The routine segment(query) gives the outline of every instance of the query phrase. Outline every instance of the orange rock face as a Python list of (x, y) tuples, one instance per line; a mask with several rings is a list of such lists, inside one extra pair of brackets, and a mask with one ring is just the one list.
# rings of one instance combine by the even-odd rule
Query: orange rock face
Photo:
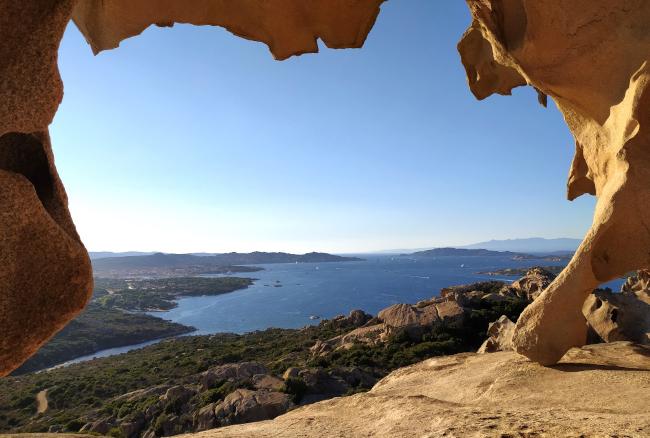
[(68, 211), (65, 193), (54, 166), (47, 133), (27, 134), (11, 133), (0, 136), (0, 267), (0, 328), (2, 335), (0, 339), (0, 374), (5, 374), (17, 367), (39, 348), (41, 344), (61, 328), (83, 308), (92, 289), (92, 275), (90, 262), (87, 253), (76, 232)]
[(650, 3), (640, 0), (622, 0), (615, 2), (540, 0), (467, 0), (474, 21), (458, 45), (468, 76), (469, 86), (479, 99), (494, 93), (509, 94), (512, 87), (528, 84), (537, 90), (543, 104), (549, 95), (562, 113), (576, 141), (576, 154), (569, 174), (568, 198), (573, 199), (585, 193), (595, 195), (598, 199), (592, 227), (569, 265), (522, 315), (517, 323), (513, 342), (517, 351), (542, 364), (555, 364), (571, 347), (585, 344), (587, 329), (581, 308), (589, 293), (601, 283), (617, 278), (632, 270), (648, 268), (650, 264), (650, 160), (650, 94), (648, 87), (650, 80), (650, 30)]
[(117, 47), (121, 40), (139, 34), (150, 25), (171, 26), (175, 23), (222, 26), (239, 36), (266, 43), (276, 59), (285, 59), (293, 55), (318, 52), (317, 39), (321, 39), (331, 48), (361, 47), (379, 12), (381, 0), (194, 0), (190, 3), (174, 0), (44, 0), (40, 1), (0, 0), (0, 334), (0, 376), (5, 375), (20, 365), (83, 308), (92, 290), (92, 273), (88, 255), (77, 234), (68, 210), (66, 194), (57, 174), (47, 131), (64, 93), (57, 65), (57, 51), (66, 26), (72, 18), (96, 52)]

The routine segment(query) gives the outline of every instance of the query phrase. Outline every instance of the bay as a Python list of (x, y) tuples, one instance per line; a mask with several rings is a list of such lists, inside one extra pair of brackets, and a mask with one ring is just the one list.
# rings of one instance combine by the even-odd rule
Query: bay
[[(320, 322), (309, 317), (331, 318), (358, 309), (374, 314), (395, 303), (411, 303), (437, 296), (441, 288), (485, 280), (513, 281), (518, 277), (499, 277), (477, 274), (477, 272), (494, 270), (511, 267), (529, 267), (542, 264), (547, 266), (562, 264), (538, 260), (528, 260), (516, 261), (502, 256), (440, 257), (435, 258), (425, 257), (360, 255), (366, 260), (355, 262), (309, 263), (260, 265), (264, 271), (238, 275), (257, 279), (253, 285), (246, 289), (223, 295), (192, 297), (179, 299), (177, 307), (165, 312), (154, 312), (150, 314), (175, 322), (196, 327), (198, 331), (192, 334), (208, 334), (224, 332), (242, 333), (274, 327), (283, 328), (298, 328)], [(616, 290), (621, 286), (619, 281), (608, 285)]]

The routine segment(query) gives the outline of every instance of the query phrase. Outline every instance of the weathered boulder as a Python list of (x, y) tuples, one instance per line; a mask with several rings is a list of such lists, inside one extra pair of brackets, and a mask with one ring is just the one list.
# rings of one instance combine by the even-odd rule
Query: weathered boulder
[(411, 338), (416, 339), (420, 337), (426, 328), (439, 324), (441, 320), (434, 304), (424, 307), (418, 307), (403, 303), (401, 304), (396, 304), (382, 310), (378, 313), (378, 317), (383, 323), (385, 327), (385, 332), (382, 337), (385, 338), (389, 335), (396, 332), (404, 332)]
[(630, 341), (642, 344), (650, 344), (650, 303), (643, 301), (633, 292), (614, 293), (609, 290), (595, 290), (586, 300), (583, 307), (583, 312), (590, 326), (604, 342), (625, 341)]
[(256, 389), (266, 389), (272, 391), (281, 391), (284, 385), (284, 381), (277, 377), (271, 375), (265, 374), (257, 374), (252, 377), (251, 382)]
[(92, 422), (86, 423), (78, 432), (91, 432), (99, 434), (104, 435), (108, 433), (112, 426), (107, 419), (97, 420)]
[(556, 276), (552, 273), (540, 267), (533, 267), (521, 278), (511, 283), (509, 289), (514, 291), (514, 293), (521, 297), (528, 299), (529, 301), (533, 301), (549, 286)]
[(494, 293), (498, 293), (505, 285), (505, 283), (501, 281), (493, 280), (453, 286), (442, 288), (439, 295), (441, 299), (447, 299), (457, 301), (459, 297), (468, 295), (475, 296), (479, 299), (485, 294)]
[(310, 353), (314, 356), (323, 356), (328, 354), (333, 351), (332, 342), (328, 342), (320, 340), (317, 340), (311, 348), (310, 346)]
[(220, 428), (198, 434), (196, 438), (257, 437), (360, 437), (397, 438), (418, 436), (495, 437), (517, 436), (528, 437), (544, 436), (557, 437), (650, 436), (650, 347), (636, 346), (628, 342), (593, 345), (571, 350), (555, 367), (543, 367), (513, 352), (478, 354), (467, 353), (430, 359), (395, 371), (383, 379), (368, 392), (334, 399), (302, 407), (270, 421)]
[(624, 294), (634, 295), (640, 300), (650, 305), (650, 271), (641, 270), (634, 276), (629, 276), (620, 291)]
[(512, 336), (513, 338), (515, 324), (506, 316), (502, 315), (497, 321), (490, 323), (487, 332), (489, 337), (481, 346), (477, 352), (480, 353), (491, 353), (499, 351), (513, 351)]
[(197, 394), (196, 390), (183, 385), (176, 385), (169, 388), (164, 394), (159, 397), (160, 401), (166, 404), (176, 403), (181, 404), (186, 403), (190, 399)]
[(442, 301), (434, 305), (436, 312), (442, 323), (448, 326), (453, 327), (459, 327), (463, 324), (465, 317), (465, 309), (461, 305), (454, 301)]
[(255, 362), (240, 362), (242, 363), (227, 364), (215, 367), (201, 373), (200, 382), (203, 390), (209, 389), (219, 382), (230, 380), (235, 381), (240, 381), (249, 379), (258, 374), (267, 374), (268, 372), (267, 368), (262, 364)]
[(245, 389), (238, 389), (231, 393), (220, 403), (215, 406), (214, 411), (217, 423), (224, 425), (242, 423), (266, 420), (271, 419), (286, 412), (292, 406), (292, 402), (287, 394), (272, 391), (264, 390), (253, 391)]
[(329, 340), (326, 343), (332, 346), (332, 348), (337, 349), (341, 348), (346, 349), (358, 344), (375, 345), (381, 342), (384, 335), (387, 329), (385, 323), (379, 323), (377, 324), (363, 326)]
[(211, 403), (201, 408), (196, 414), (194, 418), (194, 422), (195, 430), (198, 431), (208, 430), (217, 426), (217, 421), (215, 413), (215, 409), (218, 403)]
[(344, 379), (332, 372), (328, 372), (322, 368), (306, 368), (299, 371), (298, 376), (305, 384), (307, 389), (307, 394), (316, 395), (316, 398), (330, 398), (334, 396), (338, 396), (346, 393), (351, 388)]

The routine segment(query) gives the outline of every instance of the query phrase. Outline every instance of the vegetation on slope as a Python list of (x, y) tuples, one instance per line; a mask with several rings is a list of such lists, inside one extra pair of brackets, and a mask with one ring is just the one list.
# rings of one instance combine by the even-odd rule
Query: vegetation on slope
[(183, 297), (209, 295), (218, 295), (235, 291), (252, 285), (254, 280), (249, 278), (229, 277), (206, 278), (202, 277), (174, 277), (170, 278), (133, 280), (108, 280), (104, 283), (98, 282), (103, 288), (96, 292), (94, 299), (101, 306), (111, 308), (117, 308), (130, 311), (149, 311), (168, 310), (177, 306), (176, 299)]
[[(520, 301), (492, 303), (485, 301), (470, 309), (466, 323), (462, 328), (440, 327), (428, 331), (417, 341), (399, 332), (395, 333), (386, 343), (374, 346), (357, 345), (350, 349), (334, 351), (324, 356), (314, 357), (309, 350), (316, 341), (330, 339), (349, 330), (338, 326), (330, 321), (301, 329), (270, 329), (242, 335), (228, 334), (180, 337), (121, 355), (90, 361), (43, 373), (0, 379), (0, 431), (45, 431), (55, 424), (67, 431), (78, 431), (82, 424), (81, 419), (91, 418), (94, 412), (116, 410), (115, 416), (122, 407), (113, 401), (116, 397), (131, 391), (163, 384), (183, 384), (194, 375), (217, 365), (245, 361), (260, 361), (276, 374), (282, 374), (288, 367), (324, 367), (327, 371), (343, 366), (356, 366), (380, 377), (394, 369), (434, 356), (475, 350), (485, 338), (488, 324), (504, 314), (515, 320), (526, 304)], [(50, 409), (46, 413), (36, 415), (35, 394), (47, 388)], [(302, 385), (297, 381), (287, 387), (288, 392), (300, 392)], [(206, 396), (205, 404), (220, 395), (215, 393)], [(127, 406), (132, 410), (137, 407)]]
[(176, 300), (181, 297), (207, 295), (219, 295), (248, 287), (254, 281), (247, 278), (228, 277), (212, 278), (191, 277), (187, 278), (178, 278), (137, 280), (107, 279), (95, 278), (95, 287), (92, 299), (86, 309), (45, 345), (39, 351), (13, 374), (19, 374), (43, 369), (86, 355), (105, 349), (132, 345), (156, 339), (186, 334), (196, 329), (137, 312), (169, 309), (176, 306)]
[(95, 303), (91, 303), (79, 316), (72, 321), (14, 373), (19, 374), (42, 369), (82, 356), (90, 354), (105, 349), (137, 344), (151, 340), (184, 334), (194, 331), (194, 328), (142, 314), (126, 313), (116, 309), (104, 308)]

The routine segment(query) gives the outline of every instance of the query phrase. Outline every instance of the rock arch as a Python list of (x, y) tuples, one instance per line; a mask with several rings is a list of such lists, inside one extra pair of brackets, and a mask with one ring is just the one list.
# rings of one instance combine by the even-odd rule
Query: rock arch
[[(0, 230), (0, 327), (4, 336), (0, 344), (0, 376), (10, 372), (83, 308), (93, 286), (88, 255), (75, 230), (67, 208), (66, 194), (56, 172), (47, 130), (64, 93), (56, 64), (58, 45), (68, 22), (73, 19), (95, 52), (116, 47), (122, 39), (137, 35), (150, 25), (170, 26), (177, 22), (224, 27), (236, 35), (266, 43), (277, 60), (317, 51), (317, 38), (332, 48), (361, 47), (379, 12), (382, 0), (194, 0), (185, 3), (174, 0), (44, 0), (40, 1), (2, 0), (0, 6)], [(585, 344), (586, 328), (581, 309), (586, 297), (596, 285), (635, 269), (650, 268), (650, 134), (650, 95), (647, 88), (650, 81), (650, 3), (644, 0), (619, 0), (610, 2), (546, 0), (467, 0), (474, 21), (458, 45), (468, 76), (469, 87), (479, 100), (494, 93), (509, 94), (514, 86), (531, 85), (538, 91), (542, 105), (549, 95), (556, 103), (576, 139), (576, 154), (569, 176), (568, 199), (587, 193), (598, 196), (593, 225), (570, 264), (518, 320), (514, 341), (517, 351), (543, 364), (555, 363), (570, 347)], [(28, 154), (34, 161), (29, 164), (21, 154)]]

